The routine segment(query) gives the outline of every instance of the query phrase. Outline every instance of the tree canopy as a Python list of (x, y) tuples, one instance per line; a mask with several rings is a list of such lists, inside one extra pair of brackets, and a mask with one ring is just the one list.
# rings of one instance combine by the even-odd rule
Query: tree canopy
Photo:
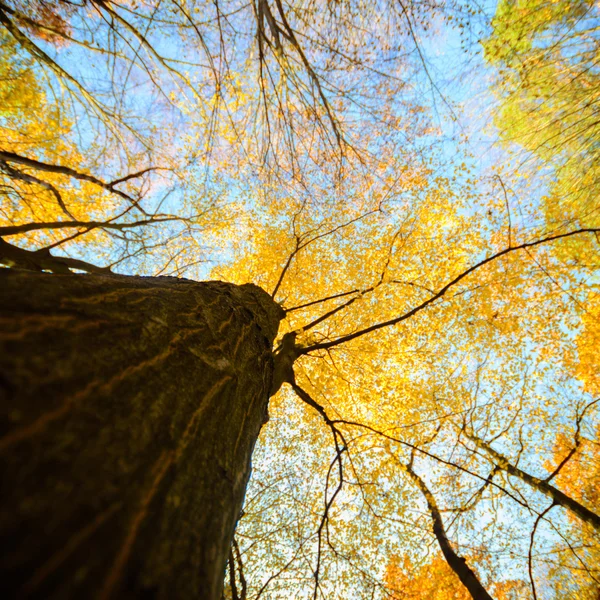
[(0, 0), (0, 262), (6, 266), (41, 271), (160, 275), (258, 284), (284, 308), (276, 355), (290, 358), (274, 392), (253, 460), (253, 472), (230, 555), (225, 598), (372, 598), (440, 600), (456, 598), (595, 600), (600, 592), (600, 367), (598, 89), (600, 4), (589, 0), (500, 0), (496, 3), (406, 0)]

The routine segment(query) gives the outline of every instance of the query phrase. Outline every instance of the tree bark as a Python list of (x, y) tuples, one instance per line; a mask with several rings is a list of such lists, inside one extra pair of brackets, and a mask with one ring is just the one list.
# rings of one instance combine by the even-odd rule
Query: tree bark
[(481, 583), (475, 573), (468, 565), (465, 558), (461, 556), (453, 549), (446, 532), (441, 514), (434, 497), (421, 477), (412, 469), (412, 458), (411, 462), (405, 466), (406, 471), (409, 476), (417, 486), (425, 498), (430, 512), (433, 523), (433, 531), (442, 552), (447, 563), (457, 576), (468, 591), (474, 600), (494, 600)]
[(252, 285), (236, 286), (219, 282), (199, 283), (167, 277), (153, 278), (93, 275), (61, 275), (2, 269), (0, 273), (0, 445), (1, 477), (0, 540), (2, 548), (0, 590), (3, 598), (186, 599), (210, 600), (220, 598), (229, 549), (250, 473), (250, 456), (266, 415), (273, 370), (272, 344), (283, 312), (262, 289)]
[(493, 459), (493, 463), (506, 472), (520, 479), (538, 491), (553, 500), (554, 504), (562, 507), (572, 512), (583, 521), (593, 526), (596, 530), (600, 532), (600, 516), (580, 503), (559, 490), (547, 481), (535, 477), (512, 464), (500, 453), (495, 450), (483, 440), (477, 436), (469, 433), (465, 431), (465, 435), (474, 442), (477, 447), (483, 450)]

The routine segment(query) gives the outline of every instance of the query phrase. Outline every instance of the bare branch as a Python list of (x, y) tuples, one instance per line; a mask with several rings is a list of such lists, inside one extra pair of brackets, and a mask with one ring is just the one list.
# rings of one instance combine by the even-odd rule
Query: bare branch
[(110, 268), (106, 267), (99, 267), (78, 259), (74, 259), (69, 257), (57, 257), (52, 255), (48, 249), (43, 249), (35, 251), (26, 250), (13, 245), (0, 238), (0, 263), (13, 267), (36, 271), (50, 271), (54, 273), (70, 273), (72, 269), (85, 271), (90, 273), (107, 274), (111, 274)]
[(574, 231), (550, 236), (531, 242), (526, 242), (517, 246), (507, 248), (486, 258), (467, 269), (455, 277), (429, 298), (414, 308), (397, 317), (368, 327), (328, 342), (324, 342), (312, 345), (307, 347), (302, 350), (302, 354), (317, 350), (330, 348), (347, 342), (377, 330), (397, 324), (408, 319), (424, 309), (437, 300), (445, 295), (448, 290), (472, 273), (487, 264), (492, 262), (505, 255), (523, 249), (540, 245), (557, 240), (587, 233), (595, 233), (600, 232), (600, 228), (585, 228)]
[(118, 183), (127, 179), (129, 176), (111, 183), (107, 183), (94, 176), (79, 172), (72, 168), (60, 165), (54, 165), (25, 157), (11, 152), (0, 150), (0, 158), (8, 162), (21, 164), (38, 170), (66, 175), (75, 179), (90, 182), (104, 189), (121, 197), (129, 202), (136, 208), (146, 214), (139, 205), (138, 201), (133, 198), (129, 195), (114, 187)]
[(9, 177), (30, 183), (36, 184), (50, 191), (55, 197), (60, 208), (69, 218), (73, 219), (75, 218), (67, 208), (61, 195), (54, 185), (48, 182), (29, 174), (23, 172), (10, 166), (6, 161), (0, 159), (0, 167)]
[(537, 595), (535, 583), (533, 575), (533, 550), (536, 530), (541, 519), (543, 519), (545, 516), (556, 504), (554, 501), (552, 504), (546, 508), (543, 512), (538, 515), (535, 521), (530, 537), (530, 543), (528, 553), (528, 571), (532, 590), (533, 600), (537, 600)]
[(512, 464), (508, 459), (498, 452), (476, 435), (463, 429), (464, 434), (491, 457), (498, 466), (508, 473), (517, 477), (541, 493), (552, 499), (555, 504), (564, 508), (577, 515), (580, 519), (593, 526), (596, 530), (600, 531), (600, 516), (565, 494), (546, 481), (533, 476)]
[(413, 470), (413, 455), (411, 455), (411, 459), (409, 463), (402, 466), (406, 472), (419, 489), (425, 498), (430, 512), (433, 523), (433, 531), (444, 556), (448, 564), (458, 577), (463, 584), (467, 589), (474, 600), (493, 600), (476, 575), (468, 565), (465, 559), (456, 553), (451, 544), (448, 538), (440, 511), (433, 495), (421, 477)]
[(88, 231), (96, 228), (101, 228), (119, 230), (131, 229), (148, 225), (173, 221), (179, 221), (184, 220), (179, 217), (169, 216), (163, 217), (155, 217), (148, 219), (123, 223), (115, 223), (108, 221), (65, 221), (30, 223), (0, 227), (0, 236), (4, 237), (26, 233), (32, 231), (43, 230), (78, 228), (86, 228)]

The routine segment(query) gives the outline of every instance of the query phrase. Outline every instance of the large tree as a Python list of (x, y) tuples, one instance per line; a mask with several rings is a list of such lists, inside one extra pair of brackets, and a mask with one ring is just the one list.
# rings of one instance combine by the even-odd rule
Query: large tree
[[(487, 77), (484, 57), (467, 42), (487, 36), (485, 59), (491, 60), (494, 38), (523, 41), (521, 3), (499, 3), (495, 21), (469, 3), (282, 1), (0, 1), (2, 101), (0, 127), (0, 261), (14, 270), (2, 271), (4, 451), (2, 533), (11, 549), (3, 566), (11, 593), (42, 597), (219, 597), (227, 563), (224, 595), (229, 598), (290, 597), (397, 597), (415, 593), (424, 570), (444, 559), (439, 586), (423, 586), (422, 597), (446, 588), (481, 598), (541, 594), (539, 582), (551, 574), (558, 589), (589, 593), (598, 577), (595, 495), (576, 494), (571, 466), (582, 448), (597, 443), (594, 354), (586, 332), (593, 331), (599, 224), (591, 200), (575, 203), (555, 192), (555, 207), (542, 197), (557, 177), (543, 152), (544, 170), (512, 169), (501, 152), (494, 164), (477, 160), (482, 146), (464, 133), (477, 121), (448, 82), (464, 55)], [(434, 43), (445, 38), (451, 48), (460, 31), (466, 50), (438, 58)], [(583, 2), (548, 35), (558, 38), (589, 6)], [(587, 127), (571, 147), (587, 160)], [(548, 53), (539, 73), (551, 73), (559, 58)], [(240, 514), (253, 449), (253, 473)], [(406, 575), (391, 574), (389, 565), (406, 565)], [(590, 531), (577, 533), (582, 516)], [(560, 125), (540, 133), (542, 142)]]
[(56, 275), (13, 270), (2, 272), (2, 323), (3, 497), (0, 529), (4, 548), (2, 588), (6, 597), (97, 597), (219, 598), (225, 565), (249, 475), (251, 453), (267, 413), (267, 402), (273, 378), (272, 344), (282, 311), (260, 288), (211, 282), (201, 284), (173, 278), (156, 278)]

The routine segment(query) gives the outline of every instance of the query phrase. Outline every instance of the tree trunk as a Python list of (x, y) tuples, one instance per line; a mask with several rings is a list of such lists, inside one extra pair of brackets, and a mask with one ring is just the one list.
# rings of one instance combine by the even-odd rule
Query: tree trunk
[(468, 591), (474, 600), (494, 600), (481, 583), (475, 573), (468, 565), (466, 559), (458, 554), (453, 548), (447, 535), (440, 510), (434, 497), (422, 478), (413, 470), (411, 457), (411, 462), (405, 466), (406, 471), (409, 476), (417, 486), (425, 498), (433, 521), (433, 531), (442, 552), (449, 566), (454, 572)]
[(283, 312), (264, 291), (254, 285), (236, 286), (219, 282), (199, 283), (167, 277), (153, 278), (91, 275), (55, 275), (14, 270), (0, 270), (0, 429), (1, 479), (0, 542), (2, 549), (0, 591), (3, 598), (178, 599), (210, 600), (220, 598), (226, 562), (249, 476), (251, 453), (265, 418), (273, 369), (272, 344)]

